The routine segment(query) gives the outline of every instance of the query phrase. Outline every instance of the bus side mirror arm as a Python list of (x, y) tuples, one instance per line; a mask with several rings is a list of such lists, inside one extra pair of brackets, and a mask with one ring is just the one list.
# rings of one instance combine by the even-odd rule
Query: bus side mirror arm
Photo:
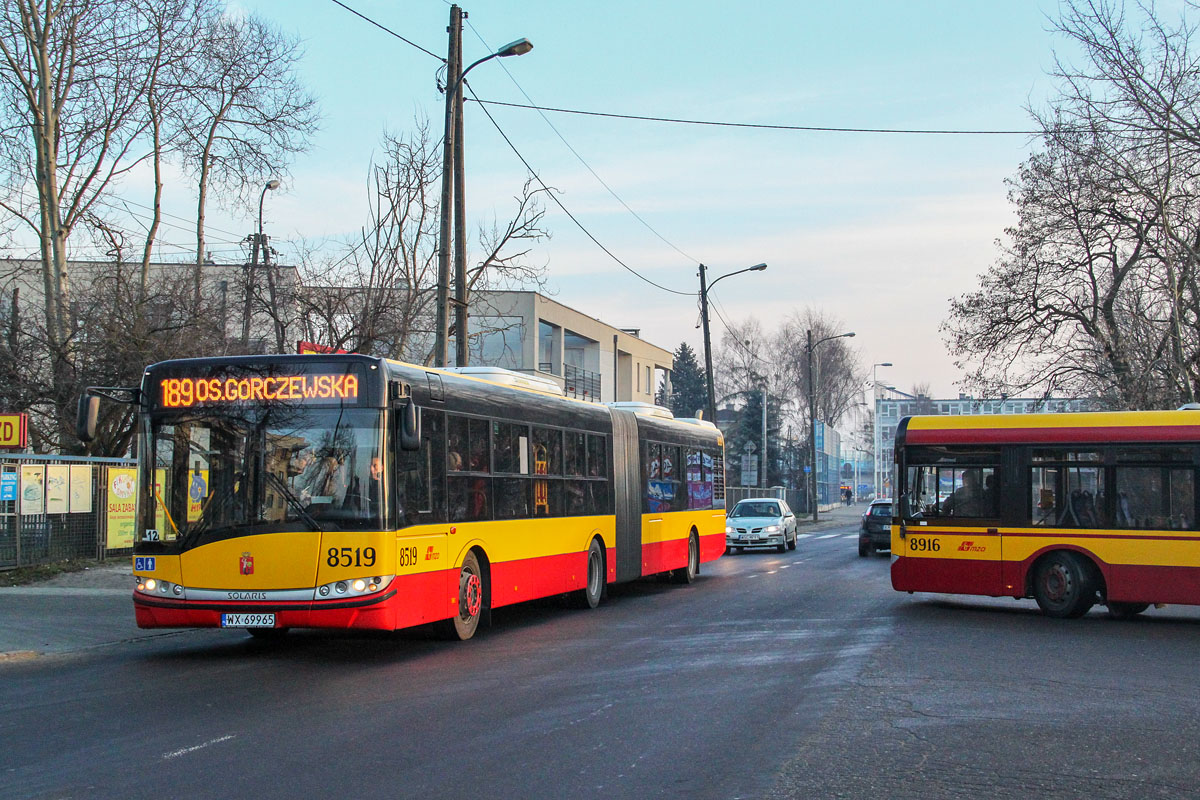
[(420, 418), (417, 407), (413, 399), (409, 396), (399, 408), (400, 419), (398, 427), (400, 439), (400, 448), (404, 451), (419, 451), (421, 446), (421, 431)]

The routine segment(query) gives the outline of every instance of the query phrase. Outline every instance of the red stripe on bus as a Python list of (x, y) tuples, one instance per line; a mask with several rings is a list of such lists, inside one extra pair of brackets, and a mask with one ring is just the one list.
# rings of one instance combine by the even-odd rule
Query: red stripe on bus
[(1194, 441), (1200, 438), (1200, 426), (1176, 426), (1067, 427), (1027, 428), (1012, 428), (914, 429), (910, 426), (906, 432), (905, 445), (946, 444), (1093, 443), (1177, 441)]

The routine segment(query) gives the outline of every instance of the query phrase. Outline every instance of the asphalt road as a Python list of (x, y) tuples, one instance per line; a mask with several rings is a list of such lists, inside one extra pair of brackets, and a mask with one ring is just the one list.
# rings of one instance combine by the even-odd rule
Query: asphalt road
[[(722, 798), (1197, 797), (1200, 712), (1195, 686), (1200, 658), (1200, 608), (1155, 609), (1133, 622), (1115, 622), (1098, 609), (1080, 621), (1049, 620), (1029, 601), (896, 594), (889, 586), (887, 557), (858, 559), (853, 525), (836, 519), (803, 537), (794, 553), (754, 552), (721, 558), (688, 587), (650, 581), (615, 588), (597, 611), (571, 610), (552, 600), (495, 612), (495, 626), (468, 643), (442, 643), (417, 632), (366, 637), (303, 631), (268, 646), (236, 632), (192, 631), (129, 637), (111, 615), (129, 613), (127, 601), (108, 593), (44, 596), (113, 630), (105, 643), (45, 649), (42, 656), (0, 661), (0, 798), (49, 798), (378, 796), (436, 798)], [(0, 620), (12, 620), (14, 603), (38, 601), (0, 593)]]

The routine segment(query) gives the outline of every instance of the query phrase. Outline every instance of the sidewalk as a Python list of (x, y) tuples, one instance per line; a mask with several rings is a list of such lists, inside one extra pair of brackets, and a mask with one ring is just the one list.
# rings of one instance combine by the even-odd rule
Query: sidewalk
[(849, 506), (840, 505), (829, 511), (818, 511), (818, 523), (813, 523), (811, 514), (797, 517), (798, 527), (798, 534), (812, 533), (849, 525), (858, 526), (868, 504), (855, 502)]
[(127, 560), (63, 574), (34, 584), (0, 588), (0, 664), (31, 659), (45, 654), (62, 653), (154, 635), (161, 635), (161, 631), (142, 631), (136, 627), (130, 598), (133, 587), (131, 563)]

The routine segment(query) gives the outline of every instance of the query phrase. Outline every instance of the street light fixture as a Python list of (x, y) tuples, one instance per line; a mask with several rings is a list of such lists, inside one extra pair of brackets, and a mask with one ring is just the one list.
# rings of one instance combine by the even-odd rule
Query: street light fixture
[(812, 336), (812, 332), (810, 328), (807, 332), (807, 344), (806, 348), (809, 379), (810, 442), (810, 448), (811, 478), (809, 483), (812, 517), (814, 523), (818, 521), (818, 500), (816, 488), (818, 474), (816, 441), (815, 434), (816, 412), (815, 402), (816, 394), (816, 378), (813, 368), (813, 356), (815, 348), (825, 342), (840, 338), (850, 338), (856, 336), (853, 331), (825, 337), (814, 342)]
[(877, 379), (877, 368), (881, 366), (886, 367), (894, 366), (891, 362), (881, 362), (873, 364), (872, 391), (873, 434), (873, 486), (874, 496), (878, 499), (881, 489), (881, 467), (879, 461), (881, 438), (878, 421), (878, 397), (879, 385)]
[(767, 269), (767, 263), (762, 263), (721, 275), (709, 284), (706, 279), (706, 266), (701, 263), (699, 267), (701, 311), (704, 345), (707, 401), (706, 411), (709, 421), (716, 425), (716, 408), (708, 310), (708, 293), (715, 284), (724, 278), (751, 271), (762, 271)]
[(444, 129), (441, 210), (438, 257), (438, 282), (434, 354), (435, 366), (446, 367), (449, 361), (449, 324), (450, 246), (452, 215), (454, 219), (454, 267), (456, 288), (455, 307), (456, 349), (456, 365), (466, 367), (468, 360), (465, 216), (462, 85), (469, 70), (491, 59), (523, 55), (534, 48), (528, 39), (522, 38), (508, 44), (462, 69), (461, 36), (463, 12), (459, 6), (452, 4), (449, 29), (450, 40), (447, 64), (445, 125)]

